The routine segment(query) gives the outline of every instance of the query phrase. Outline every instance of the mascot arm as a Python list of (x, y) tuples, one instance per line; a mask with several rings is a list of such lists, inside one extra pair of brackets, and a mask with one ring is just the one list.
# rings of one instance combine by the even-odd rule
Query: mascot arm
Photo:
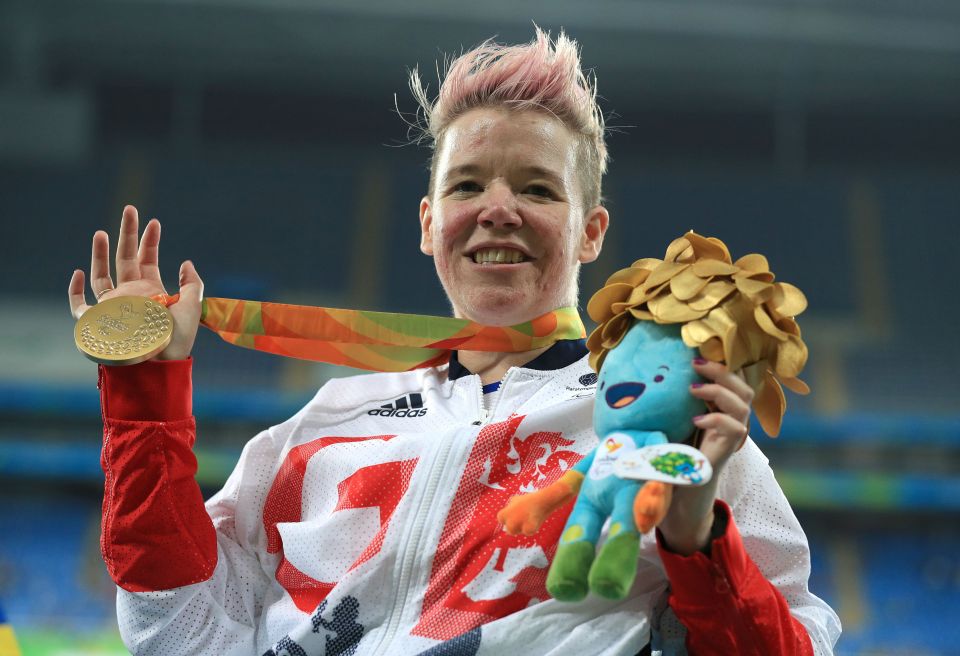
[(507, 533), (513, 535), (521, 534), (530, 535), (536, 533), (548, 516), (577, 496), (585, 476), (575, 468), (569, 470), (557, 481), (533, 493), (512, 497), (506, 506), (498, 513), (497, 518), (504, 526)]

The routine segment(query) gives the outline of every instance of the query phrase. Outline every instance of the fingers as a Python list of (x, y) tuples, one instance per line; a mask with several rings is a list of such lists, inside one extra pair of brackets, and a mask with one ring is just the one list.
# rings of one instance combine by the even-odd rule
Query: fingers
[(84, 272), (80, 269), (73, 271), (68, 288), (68, 297), (71, 313), (75, 319), (79, 319), (82, 315), (89, 307), (86, 303), (84, 291), (84, 281), (85, 277)]
[(121, 223), (120, 234), (117, 247), (116, 260), (117, 279), (119, 284), (141, 279), (139, 263), (137, 258), (138, 226), (138, 214), (135, 207), (129, 205), (124, 208)]
[(750, 406), (748, 400), (738, 395), (729, 389), (719, 384), (703, 384), (695, 383), (690, 390), (690, 394), (709, 403), (718, 410), (735, 418), (743, 425), (750, 417)]
[(727, 438), (737, 445), (747, 436), (747, 425), (726, 414), (716, 412), (698, 416), (693, 419), (693, 423), (704, 432), (703, 441), (720, 437)]
[(103, 231), (98, 231), (93, 235), (90, 274), (90, 287), (97, 299), (104, 292), (114, 289), (114, 284), (110, 274), (109, 255), (109, 235)]
[(741, 448), (749, 434), (749, 427), (727, 414), (716, 412), (695, 417), (693, 423), (703, 432), (698, 448), (709, 457), (715, 469), (719, 468), (733, 452)]
[(747, 436), (754, 392), (742, 377), (728, 370), (723, 364), (695, 359), (694, 368), (701, 376), (713, 382), (692, 384), (690, 391), (691, 395), (704, 401), (715, 411), (694, 418), (693, 422), (703, 433), (700, 445), (701, 450), (710, 451), (715, 465), (721, 463), (743, 444)]
[(203, 296), (203, 283), (192, 261), (188, 260), (181, 264), (179, 275), (180, 295), (181, 299), (197, 303), (201, 303)]
[(716, 362), (706, 361), (698, 358), (693, 361), (694, 369), (703, 377), (714, 382), (705, 384), (697, 383), (691, 386), (691, 394), (711, 404), (720, 411), (733, 417), (743, 424), (748, 422), (750, 414), (750, 406), (754, 397), (754, 392), (742, 377), (735, 373), (731, 372), (722, 364)]
[(137, 258), (140, 278), (149, 279), (161, 282), (159, 267), (159, 246), (161, 231), (160, 222), (156, 219), (151, 219), (148, 223), (141, 238)]
[(741, 376), (728, 370), (723, 364), (697, 358), (693, 360), (694, 368), (701, 376), (714, 382), (730, 390), (743, 399), (749, 404), (752, 400), (754, 393), (752, 389)]
[[(160, 222), (154, 219), (149, 222), (138, 247), (138, 214), (135, 207), (129, 205), (124, 208), (116, 254), (117, 284), (122, 285), (128, 282), (147, 279), (160, 283), (159, 258)], [(109, 256), (109, 235), (104, 231), (97, 231), (93, 238), (90, 275), (90, 286), (98, 300), (105, 293), (116, 288), (110, 271)]]

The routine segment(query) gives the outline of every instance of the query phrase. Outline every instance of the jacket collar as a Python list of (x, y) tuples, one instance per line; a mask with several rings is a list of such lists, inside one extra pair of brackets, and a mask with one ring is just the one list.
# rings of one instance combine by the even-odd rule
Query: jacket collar
[[(559, 340), (547, 350), (529, 362), (523, 365), (523, 368), (537, 370), (555, 370), (571, 365), (588, 353), (585, 339), (577, 339), (575, 340)], [(458, 357), (458, 352), (454, 351), (451, 355), (447, 379), (452, 380), (474, 374), (460, 363)]]

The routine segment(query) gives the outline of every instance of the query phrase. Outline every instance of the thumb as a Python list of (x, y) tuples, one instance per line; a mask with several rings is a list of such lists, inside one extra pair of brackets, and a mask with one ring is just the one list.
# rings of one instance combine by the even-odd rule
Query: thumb
[(180, 295), (181, 299), (189, 302), (198, 304), (202, 301), (204, 285), (192, 261), (188, 260), (183, 262), (180, 268), (179, 275)]

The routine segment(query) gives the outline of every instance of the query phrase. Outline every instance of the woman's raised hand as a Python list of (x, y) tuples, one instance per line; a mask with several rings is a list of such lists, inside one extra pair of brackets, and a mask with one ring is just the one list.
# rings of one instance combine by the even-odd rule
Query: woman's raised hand
[[(98, 231), (93, 235), (90, 275), (90, 285), (97, 302), (114, 297), (127, 295), (150, 296), (166, 293), (159, 271), (159, 247), (161, 226), (157, 218), (149, 221), (138, 244), (138, 213), (135, 207), (129, 205), (124, 208), (116, 254), (117, 285), (114, 285), (109, 262), (109, 235), (104, 231)], [(203, 283), (191, 261), (184, 261), (179, 270), (179, 301), (168, 307), (175, 321), (170, 344), (156, 359), (183, 359), (189, 356), (198, 330), (203, 292)], [(80, 268), (72, 274), (68, 290), (71, 313), (77, 320), (91, 306), (87, 304), (84, 290), (85, 274)]]

